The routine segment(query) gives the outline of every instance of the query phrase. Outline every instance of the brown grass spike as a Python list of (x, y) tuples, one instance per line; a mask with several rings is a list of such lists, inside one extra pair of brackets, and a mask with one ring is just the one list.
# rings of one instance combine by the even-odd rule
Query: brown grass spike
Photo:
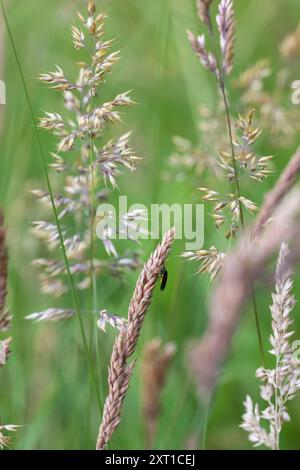
[(120, 422), (123, 402), (129, 386), (130, 378), (134, 368), (135, 360), (128, 364), (127, 362), (134, 352), (147, 311), (150, 305), (153, 292), (161, 270), (169, 254), (170, 250), (175, 238), (175, 231), (172, 227), (165, 235), (161, 243), (152, 254), (143, 269), (139, 277), (131, 300), (129, 305), (127, 326), (124, 327), (116, 339), (113, 349), (109, 369), (108, 382), (109, 388), (108, 393), (104, 407), (102, 422), (99, 431), (96, 448), (97, 450), (101, 450), (105, 448), (110, 440), (114, 431)]

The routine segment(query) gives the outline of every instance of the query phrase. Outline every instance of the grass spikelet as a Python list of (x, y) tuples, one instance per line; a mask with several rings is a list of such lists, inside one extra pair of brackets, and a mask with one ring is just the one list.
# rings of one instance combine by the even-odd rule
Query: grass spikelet
[[(216, 19), (222, 56), (221, 62), (213, 56), (215, 60), (216, 68), (215, 74), (223, 102), (227, 126), (230, 151), (220, 150), (220, 163), (230, 184), (234, 186), (234, 191), (221, 198), (217, 199), (213, 217), (217, 228), (227, 224), (225, 235), (227, 239), (233, 238), (239, 229), (245, 232), (245, 222), (244, 209), (253, 213), (256, 209), (256, 204), (242, 195), (241, 180), (244, 172), (247, 177), (261, 182), (269, 173), (268, 163), (271, 157), (259, 157), (249, 149), (261, 132), (253, 126), (254, 109), (249, 110), (245, 120), (240, 115), (235, 127), (242, 133), (241, 137), (234, 135), (227, 89), (227, 78), (233, 67), (235, 31), (234, 9), (232, 0), (220, 0), (218, 12)], [(252, 302), (260, 353), (263, 360), (264, 355), (260, 325), (255, 294), (252, 287)], [(196, 38), (190, 35), (193, 50), (205, 67), (209, 68), (201, 55)], [(205, 196), (206, 200), (216, 199), (216, 192), (207, 189)], [(205, 37), (203, 36), (200, 44), (207, 57), (209, 57), (204, 49)], [(214, 31), (210, 28), (211, 38), (214, 42)], [(224, 208), (229, 210), (229, 216), (223, 212)], [(217, 272), (221, 272), (221, 265)]]

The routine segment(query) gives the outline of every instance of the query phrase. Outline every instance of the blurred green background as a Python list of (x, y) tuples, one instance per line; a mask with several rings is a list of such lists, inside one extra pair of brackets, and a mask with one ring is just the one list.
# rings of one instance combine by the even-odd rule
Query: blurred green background
[[(7, 36), (1, 23), (1, 79), (5, 81), (7, 89), (7, 105), (1, 105), (0, 205), (4, 208), (8, 230), (9, 264), (9, 305), (14, 317), (12, 330), (13, 346), (9, 364), (0, 372), (0, 418), (2, 422), (26, 425), (14, 437), (14, 447), (18, 449), (93, 449), (100, 422), (76, 319), (60, 323), (38, 325), (24, 321), (26, 314), (62, 304), (40, 294), (37, 275), (31, 264), (40, 247), (30, 232), (32, 220), (36, 220), (37, 203), (32, 201), (29, 189), (45, 186), (39, 156), (21, 81)], [(199, 32), (203, 29), (196, 16), (194, 0), (96, 0), (97, 8), (109, 14), (106, 24), (107, 38), (116, 37), (116, 48), (122, 50), (122, 58), (105, 85), (103, 94), (105, 98), (130, 89), (137, 105), (126, 110), (124, 128), (134, 130), (133, 143), (144, 160), (135, 174), (125, 174), (119, 179), (120, 193), (129, 195), (129, 201), (147, 204), (154, 202), (180, 203), (199, 202), (200, 197), (193, 183), (163, 182), (161, 173), (168, 168), (168, 159), (173, 150), (172, 137), (177, 134), (190, 139), (196, 144), (198, 140), (198, 105), (216, 106), (216, 89), (214, 81), (199, 65), (186, 38), (186, 29)], [(163, 405), (155, 448), (185, 448), (190, 437), (201, 430), (202, 414), (193, 383), (188, 377), (185, 354), (188, 342), (201, 336), (207, 322), (207, 307), (211, 286), (207, 278), (195, 276), (196, 264), (184, 262), (179, 256), (183, 248), (182, 242), (177, 241), (168, 264), (169, 282), (165, 293), (156, 292), (139, 344), (137, 355), (139, 359), (146, 341), (156, 336), (177, 343), (177, 351), (162, 397)], [(76, 9), (83, 11), (87, 2), (71, 0), (8, 0), (4, 2), (30, 93), (35, 115), (39, 117), (44, 110), (61, 112), (61, 94), (48, 90), (36, 80), (38, 73), (53, 70), (56, 63), (69, 72), (75, 71), (74, 63), (79, 59), (70, 39), (70, 27), (76, 20)], [(259, 398), (258, 384), (254, 377), (255, 370), (260, 364), (253, 316), (247, 313), (243, 318), (221, 378), (209, 417), (206, 448), (217, 449), (251, 449), (246, 433), (239, 428), (245, 395), (249, 392), (255, 400)], [(285, 35), (295, 29), (300, 18), (299, 0), (235, 1), (237, 12), (237, 34), (235, 67), (231, 79), (260, 58), (270, 57), (273, 73), (267, 82), (271, 90), (274, 85), (274, 74), (280, 63), (278, 45)], [(122, 421), (110, 445), (116, 449), (139, 449), (144, 447), (141, 380), (138, 362), (124, 407)], [(132, 273), (125, 284), (110, 278), (98, 285), (99, 310), (105, 308), (120, 315), (125, 314), (137, 274)], [(245, 189), (258, 205), (300, 142), (300, 137), (291, 146), (279, 150), (264, 138), (258, 151), (262, 154), (275, 154), (275, 173), (264, 183)], [(282, 435), (282, 449), (300, 448), (300, 399), (290, 403), (292, 422), (286, 425)], [(109, 327), (107, 335), (99, 334), (99, 381), (102, 391), (106, 390), (107, 366), (115, 334)], [(258, 296), (265, 343), (270, 332), (269, 293), (265, 288)], [(224, 244), (222, 236), (216, 232), (207, 212), (205, 232), (205, 247)], [(54, 149), (56, 139), (41, 132), (42, 143), (46, 154)], [(231, 89), (231, 99), (234, 109), (238, 110), (239, 90)], [(153, 242), (143, 242), (144, 260), (153, 247)], [(300, 70), (296, 65), (292, 79), (300, 79)], [(290, 107), (290, 90), (286, 89), (286, 104)], [(296, 307), (298, 333), (300, 333), (299, 308)], [(63, 306), (72, 307), (70, 298)]]

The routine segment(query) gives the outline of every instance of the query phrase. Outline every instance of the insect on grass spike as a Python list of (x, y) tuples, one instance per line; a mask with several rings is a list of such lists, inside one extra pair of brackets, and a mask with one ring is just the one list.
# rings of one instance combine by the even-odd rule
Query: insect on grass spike
[(160, 290), (163, 291), (165, 288), (167, 283), (168, 277), (168, 272), (164, 265), (164, 267), (161, 270), (160, 274), (161, 278)]

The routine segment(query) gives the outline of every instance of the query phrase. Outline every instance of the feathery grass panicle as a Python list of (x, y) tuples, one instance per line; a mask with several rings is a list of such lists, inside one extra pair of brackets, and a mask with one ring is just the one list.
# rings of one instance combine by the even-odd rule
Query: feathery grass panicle
[[(104, 24), (106, 16), (102, 13), (97, 14), (95, 3), (91, 0), (88, 4), (87, 18), (78, 13), (80, 25), (72, 27), (72, 36), (75, 49), (81, 49), (85, 56), (85, 61), (77, 62), (78, 75), (75, 79), (67, 77), (62, 67), (57, 66), (54, 72), (41, 74), (39, 78), (53, 89), (62, 93), (63, 102), (65, 110), (47, 112), (40, 120), (40, 128), (54, 134), (58, 140), (56, 152), (51, 154), (54, 162), (50, 165), (51, 169), (60, 174), (58, 192), (52, 196), (57, 209), (70, 273), (75, 278), (74, 284), (77, 289), (83, 290), (91, 287), (93, 278), (96, 274), (121, 275), (129, 270), (137, 268), (135, 251), (125, 256), (126, 260), (131, 259), (131, 263), (125, 263), (123, 257), (117, 253), (113, 240), (116, 235), (111, 229), (104, 230), (103, 247), (108, 256), (108, 260), (94, 254), (96, 223), (110, 225), (105, 214), (96, 214), (96, 204), (107, 200), (109, 195), (108, 184), (117, 189), (117, 178), (123, 168), (134, 172), (139, 158), (130, 146), (130, 131), (115, 139), (105, 141), (105, 133), (108, 128), (121, 122), (121, 110), (133, 103), (127, 91), (122, 93), (103, 103), (98, 102), (99, 89), (104, 85), (105, 79), (119, 59), (119, 52), (111, 52), (113, 40), (104, 40)], [(34, 233), (45, 245), (49, 253), (48, 263), (38, 260), (34, 263), (41, 273), (40, 280), (42, 291), (51, 295), (60, 296), (68, 292), (68, 286), (66, 282), (66, 270), (60, 262), (59, 250), (61, 243), (59, 231), (55, 225), (47, 221), (34, 222)], [(119, 230), (129, 229), (132, 241), (136, 239), (135, 235), (140, 229), (141, 214), (130, 214), (130, 219), (122, 221), (123, 225)], [(47, 191), (34, 190), (32, 195), (48, 209), (52, 204), (51, 196)]]
[[(238, 116), (235, 125), (235, 133), (232, 127), (228, 101), (225, 84), (225, 76), (229, 75), (233, 65), (235, 26), (233, 4), (232, 0), (220, 0), (218, 14), (216, 18), (219, 33), (222, 56), (222, 64), (217, 60), (208, 60), (209, 54), (204, 50), (205, 38), (203, 34), (197, 38), (190, 32), (189, 37), (194, 51), (204, 66), (215, 72), (223, 101), (223, 113), (226, 117), (226, 126), (228, 131), (227, 146), (229, 141), (230, 150), (218, 149), (219, 157), (218, 166), (222, 173), (232, 187), (231, 191), (226, 194), (221, 194), (213, 189), (205, 188), (197, 188), (204, 193), (203, 200), (214, 204), (212, 216), (217, 229), (223, 228), (226, 239), (234, 238), (241, 227), (244, 231), (245, 220), (244, 210), (253, 213), (257, 210), (256, 204), (242, 194), (242, 188), (241, 184), (243, 180), (263, 181), (271, 172), (270, 163), (272, 156), (261, 156), (256, 153), (254, 146), (262, 131), (254, 125), (254, 109), (248, 110), (246, 117)], [(183, 254), (187, 259), (200, 261), (199, 273), (210, 273), (212, 281), (221, 271), (226, 254), (222, 251), (213, 247), (209, 250), (203, 250), (199, 252)], [(211, 30), (212, 39), (214, 39), (213, 31)], [(213, 63), (214, 67), (209, 66)]]
[(108, 382), (109, 388), (108, 393), (104, 407), (102, 422), (100, 428), (96, 446), (97, 450), (101, 450), (105, 448), (110, 440), (115, 429), (120, 422), (123, 402), (129, 386), (130, 378), (134, 369), (135, 361), (128, 363), (129, 358), (131, 357), (135, 350), (142, 326), (148, 309), (150, 305), (153, 292), (161, 271), (168, 256), (175, 238), (175, 229), (170, 229), (165, 235), (161, 243), (152, 254), (143, 268), (138, 280), (132, 297), (130, 302), (128, 311), (127, 322), (121, 330), (114, 344), (109, 367)]
[(143, 395), (143, 411), (145, 423), (146, 437), (146, 449), (153, 449), (155, 438), (158, 419), (161, 411), (161, 395), (171, 361), (175, 354), (176, 350), (175, 344), (170, 342), (163, 345), (161, 338), (156, 338), (145, 344), (142, 363)]
[[(258, 404), (254, 405), (251, 397), (247, 396), (245, 402), (245, 412), (241, 426), (249, 435), (249, 440), (256, 446), (263, 445), (273, 450), (279, 450), (280, 444), (280, 434), (284, 423), (290, 421), (287, 405), (288, 401), (294, 399), (296, 393), (300, 388), (300, 374), (299, 341), (291, 343), (291, 337), (295, 333), (289, 329), (293, 322), (290, 315), (295, 304), (295, 299), (292, 293), (293, 283), (291, 277), (291, 272), (288, 261), (289, 249), (284, 242), (281, 247), (277, 263), (275, 279), (275, 291), (272, 295), (273, 302), (270, 308), (272, 319), (272, 333), (270, 337), (271, 348), (270, 353), (274, 358), (274, 366), (271, 370), (263, 367), (256, 370), (256, 377), (263, 383), (260, 387), (260, 395), (267, 405), (262, 411)], [(262, 421), (267, 423), (268, 431), (262, 425)]]
[[(254, 111), (253, 109), (248, 112), (246, 117), (239, 116), (235, 126), (234, 143), (235, 150), (234, 159), (235, 164), (233, 164), (233, 156), (232, 152), (219, 151), (219, 166), (222, 170), (223, 174), (231, 185), (235, 186), (235, 179), (237, 173), (239, 180), (250, 180), (256, 182), (261, 182), (271, 174), (271, 164), (272, 156), (264, 156), (258, 155), (253, 147), (255, 143), (261, 134), (261, 130), (254, 125)], [(197, 188), (203, 193), (202, 199), (205, 203), (209, 203), (213, 204), (212, 218), (217, 229), (224, 228), (225, 239), (231, 239), (235, 237), (241, 226), (242, 216), (242, 211), (244, 210), (251, 214), (255, 213), (258, 209), (256, 204), (248, 198), (244, 197), (241, 193), (233, 192), (222, 194), (215, 190), (204, 187)], [(197, 273), (209, 273), (213, 281), (222, 270), (226, 257), (226, 253), (219, 249), (213, 246), (208, 250), (201, 250), (193, 252), (184, 253), (183, 256), (190, 261), (199, 261), (200, 265)]]
[(200, 263), (200, 267), (198, 268), (197, 273), (204, 273), (209, 274), (212, 282), (216, 278), (222, 269), (225, 260), (228, 254), (218, 251), (216, 247), (212, 246), (207, 250), (200, 250), (192, 252), (183, 252), (182, 257), (191, 261), (197, 261)]

